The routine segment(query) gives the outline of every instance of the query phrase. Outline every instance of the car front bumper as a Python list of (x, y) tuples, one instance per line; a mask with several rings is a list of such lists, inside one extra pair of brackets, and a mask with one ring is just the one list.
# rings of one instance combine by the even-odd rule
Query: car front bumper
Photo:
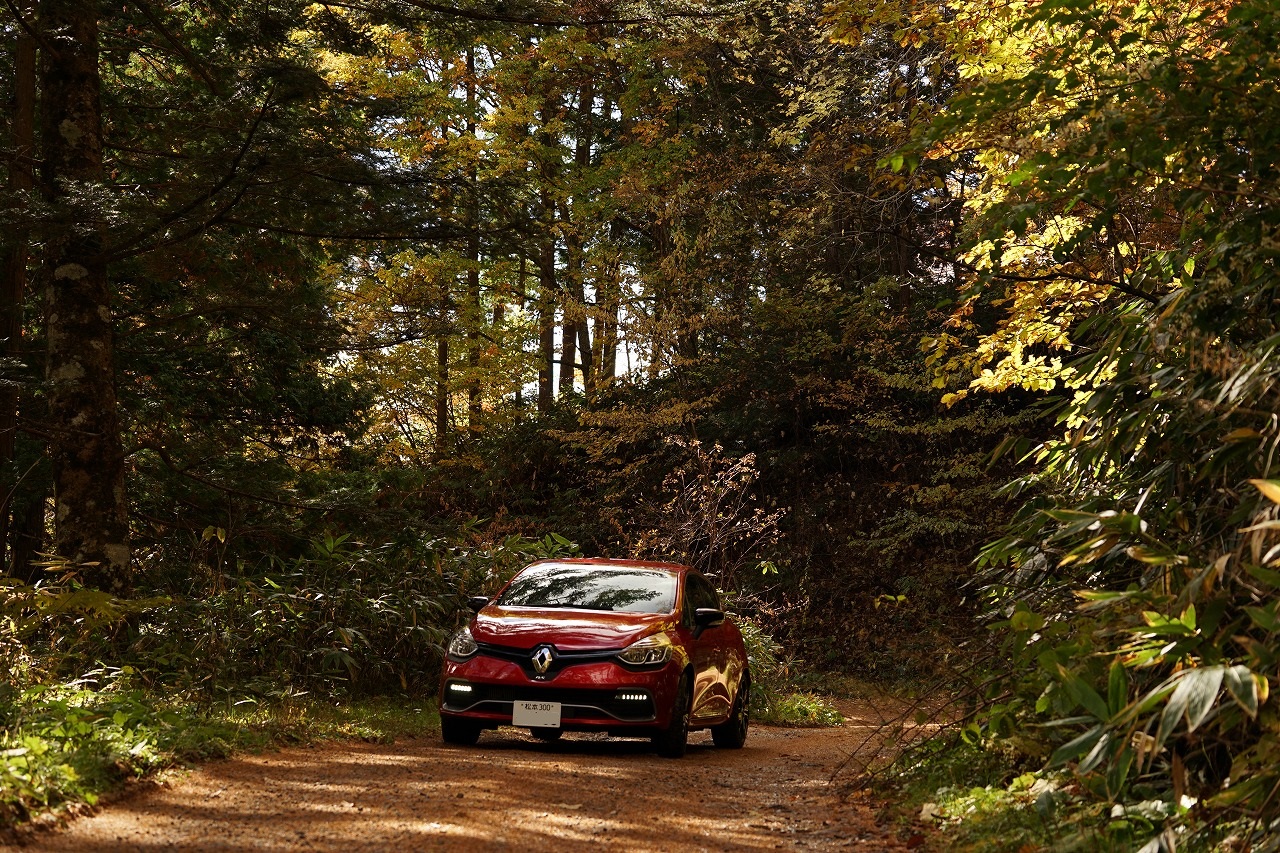
[(561, 728), (567, 730), (642, 734), (668, 726), (681, 666), (673, 660), (656, 669), (637, 670), (607, 660), (568, 666), (546, 680), (531, 679), (519, 664), (480, 653), (465, 661), (446, 660), (441, 682), (440, 714), (474, 721), (488, 728), (511, 724), (514, 701), (559, 702), (561, 706)]

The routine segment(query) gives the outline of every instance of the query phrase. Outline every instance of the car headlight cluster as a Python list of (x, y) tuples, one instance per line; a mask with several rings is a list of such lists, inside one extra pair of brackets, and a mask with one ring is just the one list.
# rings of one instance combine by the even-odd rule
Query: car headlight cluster
[(447, 653), (450, 658), (456, 660), (465, 660), (474, 655), (478, 650), (478, 646), (467, 627), (463, 627), (451, 640), (447, 649)]
[(670, 638), (664, 632), (641, 639), (617, 654), (618, 659), (624, 663), (634, 666), (654, 666), (666, 663), (670, 659), (672, 647)]

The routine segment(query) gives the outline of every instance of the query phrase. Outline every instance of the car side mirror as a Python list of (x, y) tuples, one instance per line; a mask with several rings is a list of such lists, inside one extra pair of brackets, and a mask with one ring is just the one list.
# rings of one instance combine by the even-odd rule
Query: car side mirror
[(468, 599), (467, 605), (473, 612), (477, 612), (489, 603), (489, 598), (482, 596), (475, 596)]
[(712, 608), (699, 608), (695, 610), (694, 618), (695, 626), (698, 632), (711, 628), (718, 627), (723, 624), (726, 618), (725, 612), (721, 610)]

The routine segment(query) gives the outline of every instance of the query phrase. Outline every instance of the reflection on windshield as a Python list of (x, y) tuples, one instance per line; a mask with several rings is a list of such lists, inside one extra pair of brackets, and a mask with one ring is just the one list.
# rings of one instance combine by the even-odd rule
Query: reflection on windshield
[(498, 604), (505, 606), (578, 609), (648, 613), (667, 613), (674, 609), (676, 589), (676, 576), (666, 571), (607, 567), (552, 565), (529, 568), (516, 578), (498, 600)]

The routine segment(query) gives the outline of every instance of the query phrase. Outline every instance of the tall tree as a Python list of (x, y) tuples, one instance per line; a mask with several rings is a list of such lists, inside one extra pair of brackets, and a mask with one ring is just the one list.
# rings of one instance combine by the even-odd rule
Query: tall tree
[[(16, 371), (22, 363), (22, 347), (24, 308), (28, 294), (29, 228), (24, 220), (34, 187), (35, 139), (35, 108), (37, 92), (37, 48), (35, 7), (25, 3), (18, 11), (11, 33), (14, 42), (9, 137), (11, 149), (7, 166), (7, 190), (17, 210), (20, 221), (7, 230), (0, 259), (0, 338), (2, 338), (7, 370)], [(11, 573), (25, 575), (18, 549), (11, 548), (13, 497), (18, 485), (15, 455), (21, 382), (11, 376), (0, 389), (0, 488), (5, 492), (0, 499), (0, 561)]]
[(55, 512), (55, 548), (59, 556), (75, 564), (89, 584), (116, 593), (127, 592), (131, 584), (124, 451), (115, 394), (113, 307), (102, 238), (104, 226), (103, 118), (99, 58), (98, 10), (94, 5), (62, 0), (43, 0), (38, 11), (44, 48), (41, 68), (42, 190), (54, 215), (44, 236), (43, 274), (47, 360), (49, 452), (53, 468)]

